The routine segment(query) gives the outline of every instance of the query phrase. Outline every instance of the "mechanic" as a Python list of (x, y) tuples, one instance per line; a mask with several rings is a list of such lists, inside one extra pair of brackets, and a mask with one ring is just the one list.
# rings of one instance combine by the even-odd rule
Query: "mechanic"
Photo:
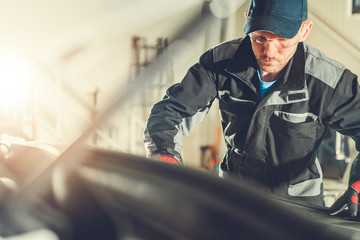
[[(189, 134), (194, 125), (204, 118), (214, 100), (218, 99), (224, 138), (226, 145), (226, 153), (220, 165), (224, 177), (254, 180), (272, 193), (294, 200), (304, 201), (311, 204), (324, 205), (321, 167), (315, 153), (328, 129), (333, 129), (356, 140), (356, 149), (360, 151), (360, 90), (357, 76), (340, 63), (326, 56), (320, 51), (304, 42), (310, 34), (313, 24), (308, 18), (307, 0), (251, 0), (244, 27), (245, 37), (222, 43), (204, 53), (196, 64), (191, 67), (181, 82), (172, 86), (168, 89), (164, 98), (153, 106), (145, 128), (144, 137), (145, 144), (149, 157), (176, 164), (182, 165), (181, 151), (182, 147), (182, 136)], [(360, 166), (358, 156), (353, 162), (348, 190), (331, 208), (332, 213), (342, 210), (348, 203), (351, 215), (357, 215), (358, 195), (360, 188)]]

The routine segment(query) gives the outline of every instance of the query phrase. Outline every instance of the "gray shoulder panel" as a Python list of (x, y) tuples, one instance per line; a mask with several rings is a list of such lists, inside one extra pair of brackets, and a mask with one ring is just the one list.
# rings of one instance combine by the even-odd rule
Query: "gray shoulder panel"
[(332, 88), (336, 87), (343, 73), (346, 68), (344, 65), (337, 61), (328, 57), (323, 53), (317, 49), (306, 44), (304, 44), (304, 48), (306, 57), (305, 68), (305, 73), (310, 75), (318, 79), (326, 84)]

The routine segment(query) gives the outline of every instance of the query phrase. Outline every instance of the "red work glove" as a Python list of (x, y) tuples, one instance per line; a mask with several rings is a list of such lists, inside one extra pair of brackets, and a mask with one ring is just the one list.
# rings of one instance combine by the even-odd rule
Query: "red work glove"
[(360, 181), (357, 181), (352, 184), (351, 184), (347, 190), (330, 208), (330, 215), (336, 215), (347, 207), (348, 207), (349, 214), (353, 217), (357, 216), (358, 210), (358, 197), (360, 190)]
[(157, 159), (161, 161), (170, 163), (172, 164), (179, 165), (179, 163), (175, 158), (168, 156), (161, 156), (157, 158)]

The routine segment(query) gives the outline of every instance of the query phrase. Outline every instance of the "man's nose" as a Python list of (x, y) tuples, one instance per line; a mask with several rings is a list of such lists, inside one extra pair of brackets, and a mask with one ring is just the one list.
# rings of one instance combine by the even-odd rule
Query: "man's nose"
[(264, 43), (264, 54), (271, 57), (271, 56), (275, 55), (274, 54), (277, 50), (277, 48), (275, 46), (276, 42), (269, 40), (271, 41), (267, 41), (265, 45)]

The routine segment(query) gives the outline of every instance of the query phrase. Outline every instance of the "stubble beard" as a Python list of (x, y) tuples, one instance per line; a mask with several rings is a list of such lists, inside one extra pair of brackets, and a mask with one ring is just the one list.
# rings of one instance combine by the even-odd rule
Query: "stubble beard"
[(263, 72), (266, 72), (271, 74), (275, 74), (282, 70), (282, 68), (285, 66), (282, 66), (280, 59), (275, 58), (266, 56), (261, 56), (260, 60), (257, 61), (260, 68)]

